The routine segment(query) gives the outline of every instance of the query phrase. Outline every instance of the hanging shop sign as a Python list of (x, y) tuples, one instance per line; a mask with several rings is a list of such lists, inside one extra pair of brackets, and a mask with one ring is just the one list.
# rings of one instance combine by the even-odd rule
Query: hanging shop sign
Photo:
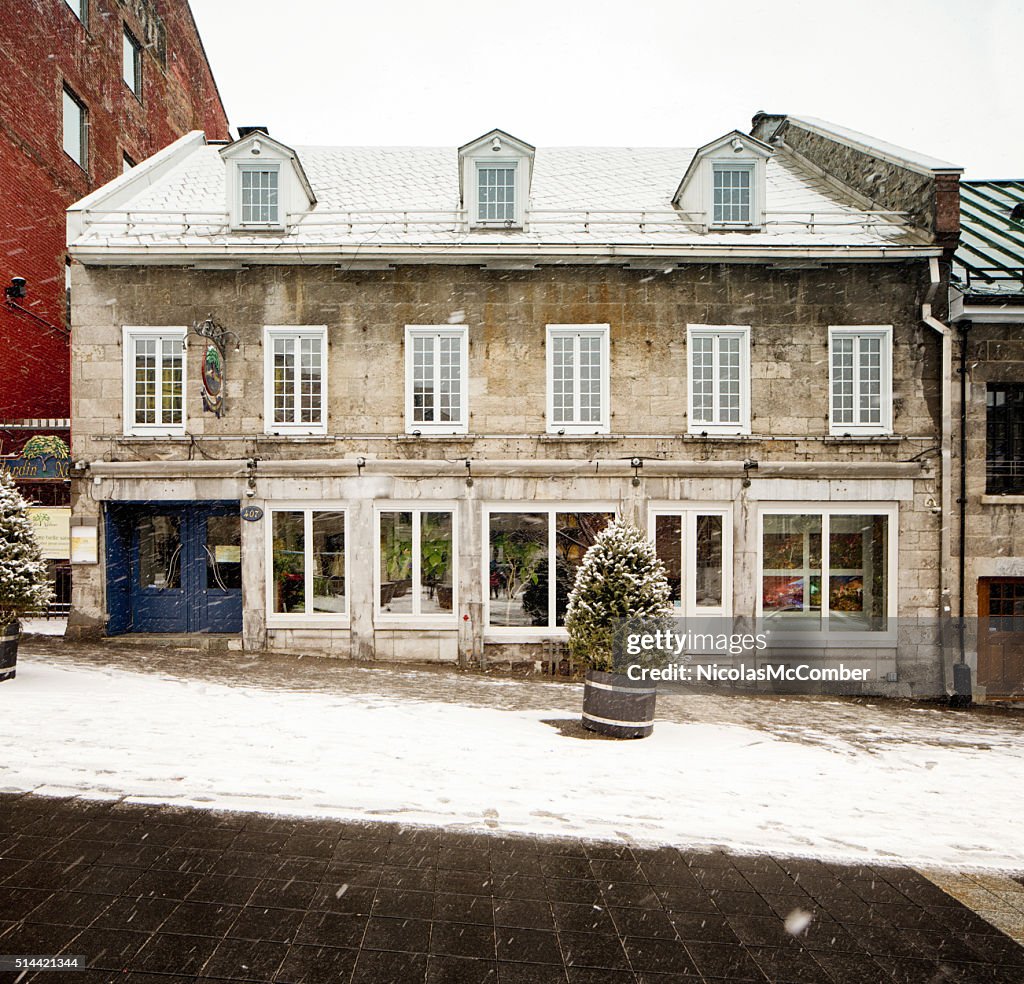
[(71, 458), (48, 457), (10, 457), (0, 458), (0, 471), (9, 474), (17, 481), (57, 481), (70, 479)]
[(209, 342), (202, 364), (202, 396), (204, 409), (215, 414), (218, 418), (222, 416), (224, 405), (224, 357), (221, 349), (215, 342)]
[(261, 507), (254, 505), (243, 506), (240, 512), (241, 518), (246, 521), (253, 522), (261, 520), (264, 515), (264, 511)]
[(70, 558), (70, 525), (71, 511), (70, 507), (29, 507), (27, 511), (29, 517), (34, 524), (36, 539), (44, 559), (66, 560)]

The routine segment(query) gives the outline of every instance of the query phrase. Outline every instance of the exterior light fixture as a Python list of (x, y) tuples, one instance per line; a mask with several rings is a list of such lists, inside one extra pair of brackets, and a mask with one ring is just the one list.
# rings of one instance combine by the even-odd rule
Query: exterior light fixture
[(744, 149), (744, 145), (742, 141), (737, 137), (731, 141), (731, 146), (735, 154), (736, 153), (741, 153)]
[(22, 299), (26, 297), (26, 286), (27, 282), (24, 277), (15, 276), (11, 278), (11, 285), (4, 288), (4, 294), (5, 298), (14, 300), (18, 299)]
[(491, 148), (493, 152), (500, 152), (502, 148), (502, 144), (499, 137), (495, 136), (492, 140), (491, 144)]

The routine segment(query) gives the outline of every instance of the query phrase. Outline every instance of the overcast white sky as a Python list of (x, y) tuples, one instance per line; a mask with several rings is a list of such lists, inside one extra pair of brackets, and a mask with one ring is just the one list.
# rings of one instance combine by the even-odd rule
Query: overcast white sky
[(966, 167), (967, 178), (1024, 176), (1021, 98), (1024, 93), (1024, 4), (1019, 0), (717, 0), (513, 0), (503, 3), (456, 0), (190, 0), (232, 125), (264, 123), (287, 144), (459, 145), (496, 126), (537, 145), (697, 146), (733, 128), (747, 129), (758, 109), (818, 116)]

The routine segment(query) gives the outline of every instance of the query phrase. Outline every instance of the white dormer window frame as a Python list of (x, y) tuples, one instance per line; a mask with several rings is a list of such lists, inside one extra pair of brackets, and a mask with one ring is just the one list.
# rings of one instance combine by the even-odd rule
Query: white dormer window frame
[[(277, 160), (255, 160), (251, 161), (235, 161), (230, 164), (235, 181), (232, 196), (232, 227), (239, 229), (260, 229), (279, 230), (284, 228), (284, 213), (285, 205), (282, 184), (281, 162)], [(267, 209), (263, 218), (257, 210)]]
[(714, 228), (749, 228), (759, 224), (759, 200), (756, 162), (752, 159), (713, 159), (710, 163), (710, 184), (711, 200), (709, 209), (710, 225)]
[(496, 129), (459, 149), (460, 189), (466, 225), (472, 229), (523, 229), (526, 225), (535, 148)]

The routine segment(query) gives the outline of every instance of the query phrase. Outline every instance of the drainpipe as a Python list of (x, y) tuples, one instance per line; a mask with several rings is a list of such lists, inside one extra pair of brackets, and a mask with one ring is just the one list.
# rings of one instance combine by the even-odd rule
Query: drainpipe
[(958, 621), (959, 661), (954, 667), (954, 694), (951, 702), (953, 707), (966, 708), (970, 706), (973, 700), (970, 669), (966, 662), (965, 615), (966, 549), (967, 493), (967, 370), (968, 360), (967, 345), (971, 322), (960, 322), (960, 361), (960, 421), (959, 514), (959, 588)]
[[(950, 522), (952, 514), (952, 406), (953, 334), (951, 328), (932, 315), (932, 304), (941, 282), (938, 257), (929, 258), (930, 282), (921, 314), (922, 321), (940, 335), (942, 347), (940, 378), (941, 406), (941, 434), (940, 438), (941, 484), (940, 578), (941, 618), (947, 619), (952, 615), (950, 573), (952, 561)], [(965, 545), (964, 527), (966, 470), (964, 421), (965, 353), (961, 345), (961, 471), (958, 605), (959, 617), (958, 634), (959, 658), (953, 669), (953, 695), (950, 702), (953, 707), (967, 707), (971, 702), (970, 671), (965, 659), (964, 614)]]

